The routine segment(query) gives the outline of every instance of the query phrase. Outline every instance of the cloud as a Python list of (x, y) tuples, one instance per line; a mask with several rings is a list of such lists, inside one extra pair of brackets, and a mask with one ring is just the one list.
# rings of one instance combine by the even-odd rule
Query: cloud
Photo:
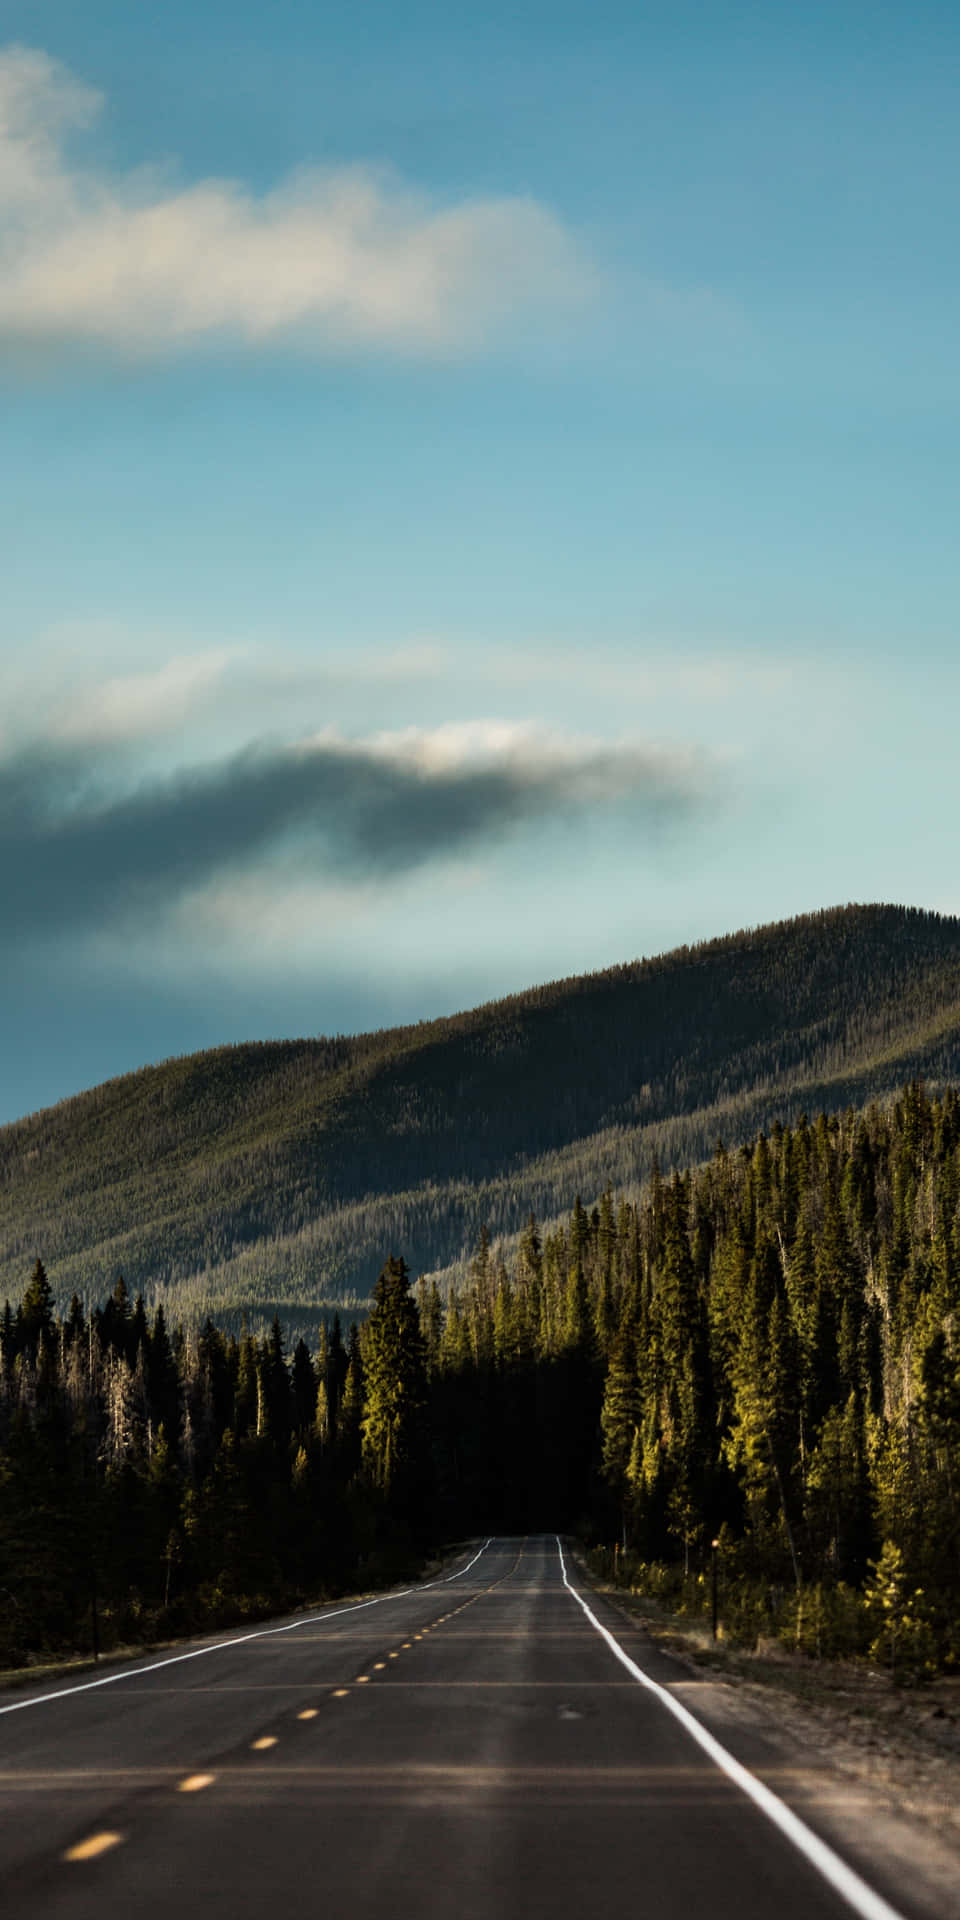
[(102, 98), (40, 50), (12, 46), (0, 53), (0, 341), (32, 344), (95, 343), (139, 355), (220, 339), (253, 346), (281, 338), (315, 351), (362, 345), (417, 351), (471, 349), (530, 309), (541, 311), (577, 304), (594, 289), (595, 275), (561, 222), (536, 200), (522, 195), (439, 204), (383, 172), (359, 166), (302, 170), (259, 197), (235, 181), (211, 178), (178, 189), (147, 171), (118, 176), (71, 164), (66, 139), (95, 121)]
[(711, 785), (710, 770), (693, 756), (553, 734), (529, 725), (489, 722), (381, 735), (355, 742), (328, 733), (283, 749), (252, 746), (222, 762), (134, 786), (87, 749), (52, 739), (0, 762), (0, 881), (5, 939), (17, 944), (65, 931), (143, 925), (195, 889), (277, 862), (304, 879), (331, 877), (350, 883), (388, 881), (485, 846), (494, 848), (518, 831), (544, 822), (580, 819), (598, 809), (626, 806), (648, 835), (666, 824), (693, 817)]
[(162, 735), (180, 726), (195, 710), (198, 702), (216, 693), (235, 654), (224, 648), (198, 655), (173, 658), (155, 671), (114, 676), (72, 699), (61, 711), (55, 724), (55, 733), (64, 740), (106, 745)]
[[(547, 693), (578, 709), (628, 702), (649, 715), (658, 707), (682, 727), (694, 706), (712, 711), (761, 700), (767, 708), (795, 698), (804, 674), (796, 661), (777, 661), (769, 654), (724, 653), (688, 658), (671, 653), (668, 644), (639, 643), (631, 656), (594, 646), (498, 646), (485, 639), (466, 646), (428, 637), (398, 646), (327, 652), (321, 659), (286, 656), (255, 642), (240, 640), (161, 658), (171, 635), (77, 620), (48, 631), (38, 645), (56, 660), (56, 670), (33, 671), (5, 668), (0, 678), (0, 742), (33, 738), (37, 711), (47, 711), (47, 731), (61, 741), (143, 751), (148, 742), (178, 739), (182, 761), (197, 739), (206, 759), (211, 725), (217, 726), (220, 751), (249, 739), (251, 713), (262, 731), (297, 728), (310, 708), (357, 706), (358, 725), (382, 702), (389, 710), (422, 712), (425, 704), (486, 705), (493, 689), (510, 697), (520, 692), (541, 706)], [(118, 665), (122, 651), (149, 643), (156, 662), (134, 671)], [(437, 752), (450, 730), (437, 728), (430, 737)]]
[(798, 675), (793, 662), (729, 651), (710, 656), (683, 658), (671, 653), (670, 641), (639, 643), (634, 656), (601, 651), (597, 646), (499, 647), (486, 642), (467, 653), (436, 641), (383, 657), (383, 671), (438, 678), (447, 674), (461, 684), (466, 680), (513, 689), (542, 689), (545, 681), (574, 691), (651, 701), (665, 697), (711, 705), (742, 698), (748, 693), (760, 696), (779, 696), (793, 689)]

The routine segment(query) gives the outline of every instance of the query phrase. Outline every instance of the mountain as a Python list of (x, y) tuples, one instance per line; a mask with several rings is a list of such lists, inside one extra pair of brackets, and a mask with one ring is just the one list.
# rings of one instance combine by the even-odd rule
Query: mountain
[(354, 1037), (240, 1045), (180, 1058), (127, 1075), (0, 1130), (0, 1293), (19, 1298), (36, 1256), (42, 1256), (59, 1299), (104, 1296), (122, 1271), (130, 1288), (164, 1299), (169, 1312), (192, 1321), (209, 1310), (226, 1323), (280, 1313), (288, 1323), (308, 1330), (323, 1304), (361, 1305), (389, 1251), (402, 1251), (414, 1272), (453, 1266), (474, 1246), (481, 1226), (508, 1236), (534, 1211), (542, 1220), (568, 1208), (578, 1192), (590, 1202), (608, 1185), (634, 1193), (657, 1157), (666, 1169), (709, 1156), (719, 1136), (734, 1146), (773, 1122), (878, 1099), (920, 1075), (933, 1087), (960, 1077), (960, 920), (895, 906), (847, 906), (537, 988), (451, 1018)]

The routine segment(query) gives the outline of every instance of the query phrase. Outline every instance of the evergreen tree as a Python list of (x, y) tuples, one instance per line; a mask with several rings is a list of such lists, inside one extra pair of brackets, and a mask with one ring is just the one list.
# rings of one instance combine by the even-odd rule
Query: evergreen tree
[(627, 1542), (631, 1463), (636, 1467), (636, 1453), (642, 1418), (642, 1407), (633, 1340), (627, 1332), (618, 1336), (607, 1370), (600, 1420), (603, 1439), (602, 1470), (615, 1502), (624, 1547)]
[(20, 1313), (20, 1343), (35, 1351), (41, 1336), (53, 1332), (53, 1295), (42, 1260), (38, 1258), (21, 1302)]
[(376, 1486), (387, 1496), (392, 1496), (408, 1518), (412, 1516), (414, 1499), (422, 1498), (426, 1473), (423, 1418), (426, 1401), (426, 1373), (418, 1310), (410, 1289), (409, 1273), (403, 1260), (391, 1255), (375, 1286), (373, 1308), (365, 1330), (364, 1351), (365, 1405), (362, 1423), (363, 1459)]
[(315, 1422), (317, 1399), (317, 1380), (306, 1342), (301, 1338), (294, 1349), (292, 1369), (292, 1419), (295, 1432), (301, 1436), (309, 1432)]
[(344, 1482), (348, 1482), (360, 1463), (362, 1439), (362, 1427), (365, 1396), (365, 1370), (359, 1334), (356, 1324), (351, 1324), (346, 1352), (347, 1366), (336, 1437), (336, 1446)]

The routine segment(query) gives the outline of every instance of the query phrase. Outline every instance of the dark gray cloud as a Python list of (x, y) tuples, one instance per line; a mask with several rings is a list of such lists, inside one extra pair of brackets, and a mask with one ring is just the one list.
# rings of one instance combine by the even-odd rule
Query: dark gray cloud
[(431, 754), (428, 735), (389, 747), (324, 741), (292, 749), (251, 748), (221, 763), (160, 780), (110, 787), (106, 757), (48, 742), (0, 763), (0, 876), (3, 935), (8, 943), (65, 929), (96, 927), (160, 910), (187, 890), (294, 848), (301, 872), (366, 878), (396, 875), (482, 843), (496, 843), (526, 824), (626, 803), (650, 827), (688, 816), (698, 803), (698, 778), (653, 754), (622, 748), (556, 746), (531, 737), (507, 740), (480, 761), (449, 751)]

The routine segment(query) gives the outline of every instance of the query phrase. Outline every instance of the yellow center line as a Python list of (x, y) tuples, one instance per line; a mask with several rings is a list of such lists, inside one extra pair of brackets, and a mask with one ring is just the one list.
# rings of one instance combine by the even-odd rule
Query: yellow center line
[(301, 1710), (297, 1716), (299, 1720), (304, 1721), (312, 1720), (318, 1713), (318, 1709), (312, 1707)]
[(366, 1684), (369, 1680), (369, 1674), (362, 1674), (356, 1677), (355, 1684)]
[(70, 1862), (86, 1861), (97, 1857), (121, 1843), (123, 1836), (114, 1832), (103, 1831), (95, 1834), (67, 1849), (63, 1856), (64, 1860)]
[(251, 1750), (258, 1751), (268, 1750), (277, 1744), (277, 1736), (266, 1735), (260, 1737), (251, 1743)]
[(375, 1662), (373, 1671), (383, 1670), (385, 1666), (386, 1662)]
[(393, 1651), (388, 1654), (388, 1659), (393, 1660), (398, 1658), (398, 1651)]
[(178, 1791), (185, 1793), (191, 1793), (200, 1791), (213, 1784), (215, 1780), (215, 1775), (210, 1773), (199, 1773), (184, 1777), (178, 1784)]
[(339, 1699), (348, 1697), (349, 1689), (345, 1688), (339, 1688), (341, 1689), (334, 1690), (331, 1697)]

